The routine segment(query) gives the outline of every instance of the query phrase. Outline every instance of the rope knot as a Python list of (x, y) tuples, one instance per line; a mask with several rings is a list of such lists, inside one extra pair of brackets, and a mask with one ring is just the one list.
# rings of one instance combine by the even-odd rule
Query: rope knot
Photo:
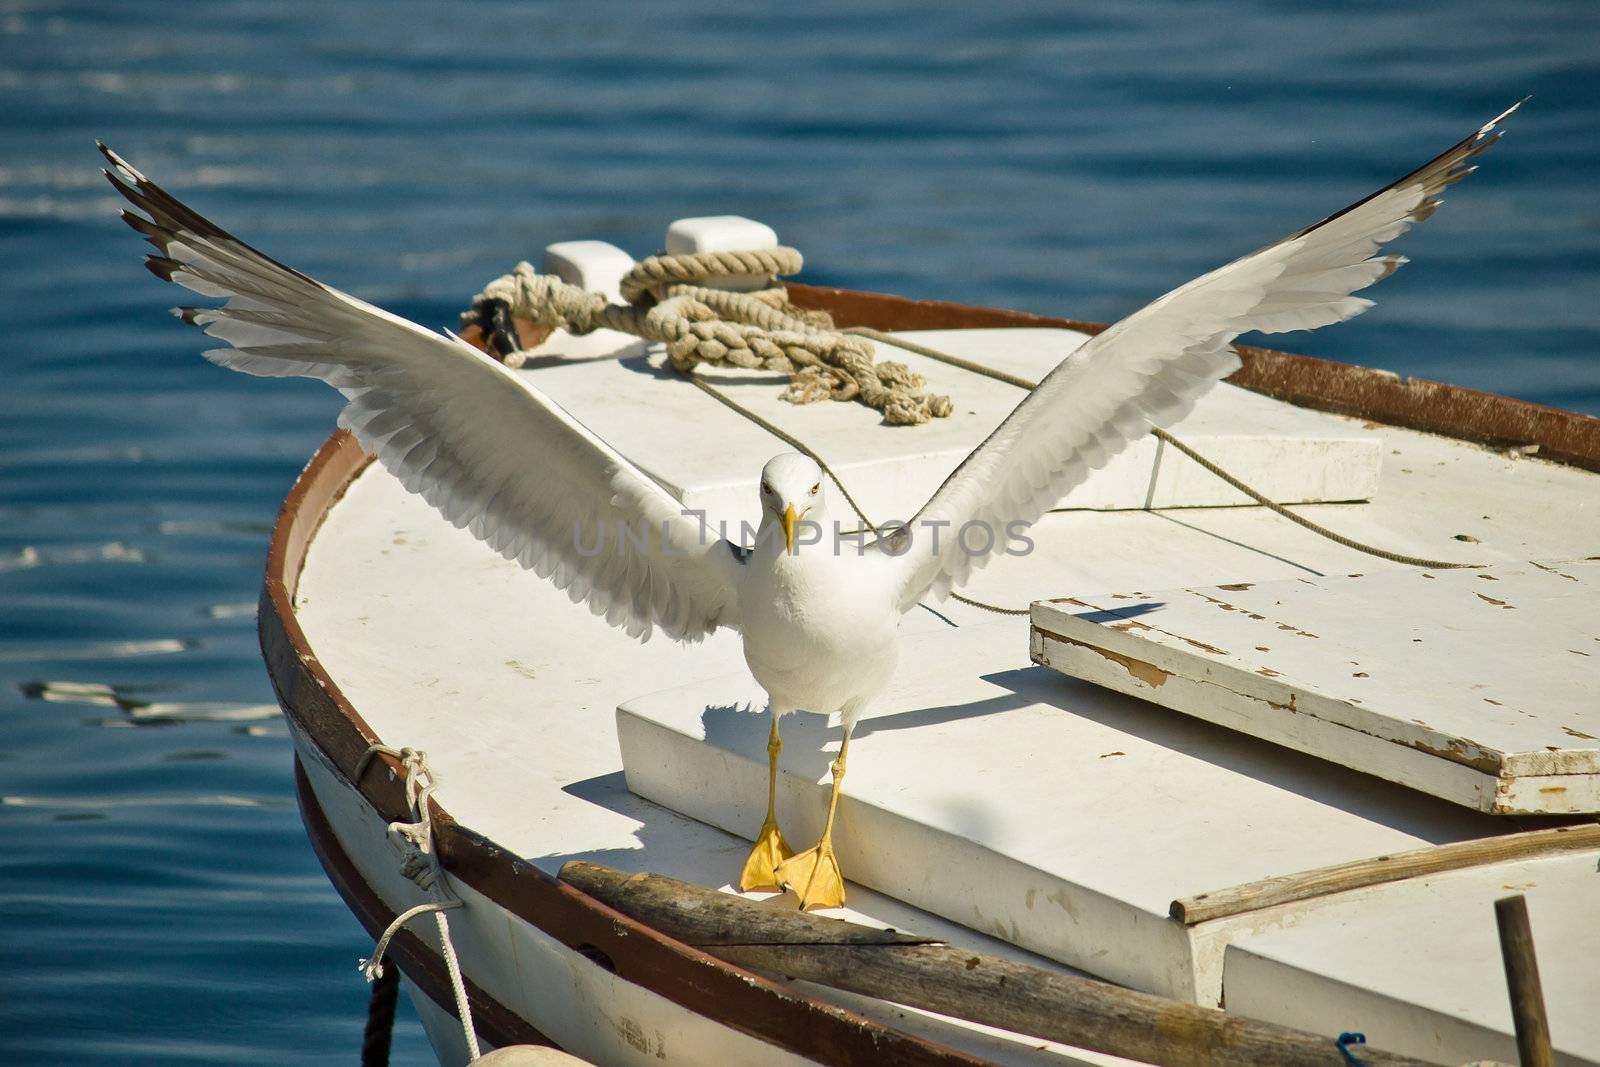
[[(781, 248), (653, 256), (639, 262), (619, 283), (627, 306), (610, 305), (604, 296), (538, 273), (525, 261), (487, 286), (461, 320), (482, 330), (509, 367), (520, 366), (524, 359), (504, 323), (508, 315), (579, 335), (605, 327), (664, 344), (670, 366), (690, 375), (702, 364), (765, 370), (792, 376), (781, 398), (792, 403), (858, 400), (882, 412), (889, 425), (916, 425), (954, 411), (947, 397), (924, 397), (925, 381), (900, 363), (875, 364), (873, 342), (837, 331), (827, 313), (793, 308), (778, 277), (799, 271), (804, 261), (797, 249)], [(766, 287), (750, 293), (709, 287), (704, 283), (732, 278), (749, 278)]]
[(437, 899), (414, 906), (396, 916), (378, 940), (372, 956), (358, 961), (358, 968), (370, 983), (384, 975), (382, 960), (393, 937), (413, 918), (430, 912), (435, 915), (441, 950), (452, 985), (464, 1037), (472, 1059), (479, 1057), (479, 1047), (470, 1007), (445, 912), (463, 906), (461, 901), (451, 896), (442, 876), (443, 869), (433, 843), (429, 801), (437, 782), (424, 751), (407, 746), (399, 749), (373, 742), (359, 760), (353, 777), (358, 784), (369, 762), (382, 753), (398, 760), (405, 771), (406, 803), (416, 821), (397, 820), (389, 824), (389, 832), (404, 843), (407, 854), (401, 863), (400, 874)]

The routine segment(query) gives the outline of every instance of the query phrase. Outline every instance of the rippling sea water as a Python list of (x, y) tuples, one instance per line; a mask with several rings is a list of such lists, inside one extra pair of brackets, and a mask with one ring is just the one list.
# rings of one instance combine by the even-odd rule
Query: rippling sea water
[[(1401, 245), (1415, 263), (1374, 291), (1380, 306), (1352, 324), (1274, 344), (1600, 414), (1600, 7), (1593, 3), (1263, 4), (1244, 2), (931, 5), (881, 3), (579, 6), (0, 0), (0, 1004), (0, 1063), (346, 1063), (356, 1058), (366, 994), (354, 964), (369, 942), (328, 885), (302, 836), (291, 795), (290, 748), (255, 648), (253, 607), (274, 509), (336, 415), (337, 397), (317, 384), (244, 379), (203, 363), (199, 336), (162, 312), (180, 296), (139, 269), (142, 244), (114, 218), (117, 202), (97, 172), (96, 136), (244, 239), (315, 275), (426, 324), (447, 325), (482, 283), (555, 240), (598, 237), (645, 255), (676, 216), (740, 212), (766, 221), (807, 254), (806, 280), (1109, 321), (1211, 266), (1334, 210), (1428, 158), (1522, 95), (1536, 96), (1445, 209)], [(401, 1020), (395, 1062), (432, 1062), (410, 1015)]]

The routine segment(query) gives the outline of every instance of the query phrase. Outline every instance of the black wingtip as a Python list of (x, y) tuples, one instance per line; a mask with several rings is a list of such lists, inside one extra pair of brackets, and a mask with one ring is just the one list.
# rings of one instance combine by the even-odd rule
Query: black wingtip
[(165, 281), (172, 281), (174, 273), (182, 268), (182, 264), (175, 260), (164, 256), (147, 255), (144, 261), (145, 265), (150, 272)]
[(114, 166), (101, 169), (102, 174), (111, 185), (122, 195), (131, 201), (135, 201), (137, 193), (136, 185), (130, 183), (121, 167)]

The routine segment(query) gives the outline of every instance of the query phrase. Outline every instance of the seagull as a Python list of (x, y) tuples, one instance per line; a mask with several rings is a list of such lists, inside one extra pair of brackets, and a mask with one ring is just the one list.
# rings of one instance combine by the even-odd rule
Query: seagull
[[(846, 890), (832, 841), (852, 730), (894, 676), (900, 618), (923, 600), (942, 598), (1003, 550), (993, 532), (1036, 521), (1074, 486), (1152, 428), (1176, 423), (1216, 383), (1241, 365), (1230, 344), (1240, 333), (1308, 330), (1351, 318), (1372, 305), (1354, 294), (1389, 275), (1407, 260), (1378, 250), (1438, 208), (1440, 192), (1476, 168), (1467, 164), (1502, 135), (1495, 129), (1520, 102), (1429, 162), (1338, 213), (1186, 283), (1116, 323), (1068, 355), (951, 474), (908, 524), (851, 549), (803, 536), (807, 523), (830, 528), (829, 494), (816, 461), (784, 453), (765, 463), (759, 483), (761, 519), (752, 548), (709, 536), (707, 523), (535, 386), (454, 335), (438, 333), (334, 289), (268, 257), (204, 219), (100, 143), (110, 182), (141, 212), (121, 215), (158, 250), (146, 260), (153, 273), (222, 305), (174, 309), (181, 318), (231, 346), (203, 353), (222, 367), (255, 375), (317, 377), (348, 400), (338, 420), (409, 490), (502, 555), (548, 579), (609, 623), (644, 641), (656, 632), (692, 644), (725, 627), (740, 634), (749, 670), (770, 699), (768, 809), (738, 883), (743, 890), (792, 888), (804, 909), (842, 906)], [(841, 715), (843, 730), (832, 774), (825, 828), (817, 844), (797, 854), (779, 830), (775, 801), (783, 716), (795, 710)], [(577, 531), (660, 530), (661, 536), (620, 539), (615, 552), (584, 551)], [(922, 530), (959, 530), (973, 522), (990, 531), (985, 551), (970, 551), (971, 538), (918, 536)]]

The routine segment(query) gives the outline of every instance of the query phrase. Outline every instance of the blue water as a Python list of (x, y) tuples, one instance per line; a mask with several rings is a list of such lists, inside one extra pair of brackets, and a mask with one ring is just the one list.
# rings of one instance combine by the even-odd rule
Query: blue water
[[(1600, 414), (1600, 4), (1191, 3), (985, 4), (963, 12), (921, 3), (587, 5), (0, 0), (0, 796), (0, 1063), (350, 1063), (357, 1053), (366, 994), (354, 963), (370, 946), (317, 867), (292, 807), (290, 749), (256, 650), (252, 610), (274, 508), (336, 415), (336, 396), (314, 383), (244, 379), (203, 363), (199, 336), (163, 313), (180, 295), (139, 268), (142, 244), (119, 223), (91, 141), (100, 136), (200, 210), (282, 260), (427, 324), (447, 325), (482, 283), (553, 240), (592, 237), (647, 254), (673, 217), (739, 212), (767, 221), (808, 256), (805, 280), (1107, 320), (1218, 263), (1340, 207), (1439, 151), (1522, 95), (1536, 97), (1436, 217), (1402, 244), (1415, 263), (1373, 292), (1380, 306), (1356, 322), (1276, 344)], [(402, 1015), (395, 1062), (432, 1062), (414, 1017)]]

